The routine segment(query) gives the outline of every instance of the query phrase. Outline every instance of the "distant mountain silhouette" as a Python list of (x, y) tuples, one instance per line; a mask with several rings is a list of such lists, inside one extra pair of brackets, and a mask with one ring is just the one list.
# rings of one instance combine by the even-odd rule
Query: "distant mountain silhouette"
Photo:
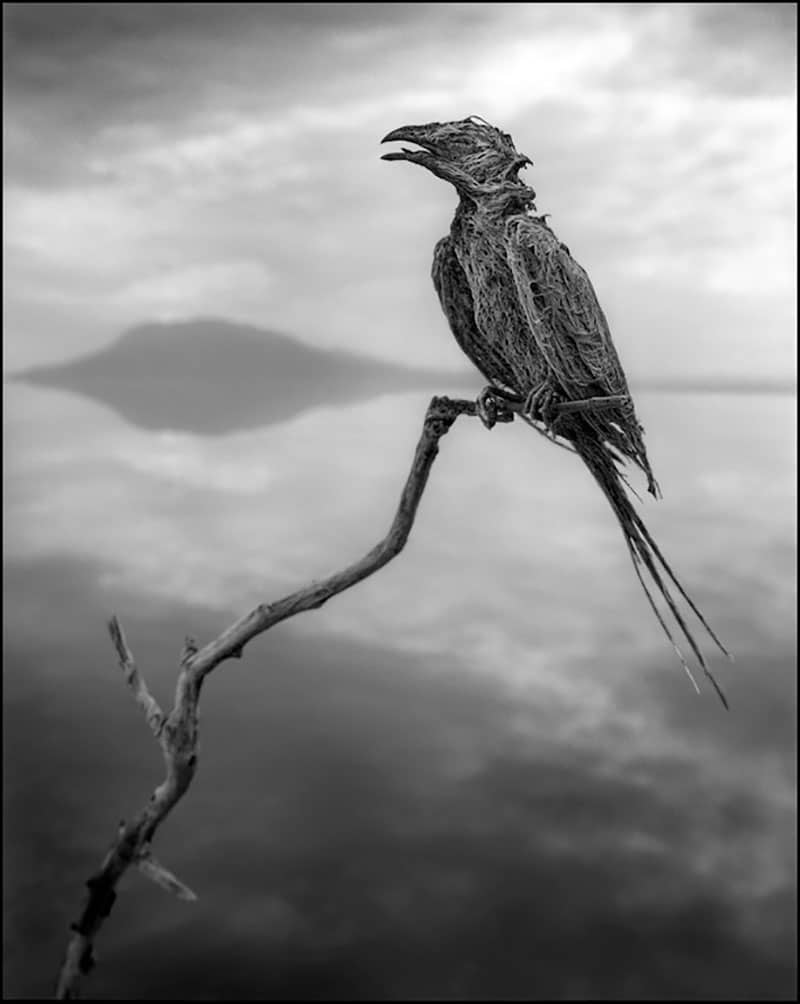
[[(11, 375), (7, 379), (76, 392), (107, 405), (136, 427), (158, 430), (167, 429), (215, 435), (282, 422), (314, 407), (354, 402), (389, 392), (420, 389), (456, 393), (475, 394), (483, 382), (478, 372), (467, 369), (445, 373), (422, 368), (410, 368), (340, 350), (321, 349), (270, 331), (217, 319), (200, 319), (176, 323), (149, 323), (131, 329), (110, 345), (93, 354), (61, 364), (37, 367)], [(702, 378), (692, 381), (647, 378), (634, 382), (634, 391), (766, 393), (795, 392), (795, 384), (753, 380), (723, 381)]]
[(444, 391), (470, 384), (469, 372), (442, 373), (422, 368), (408, 368), (340, 350), (324, 350), (266, 330), (215, 319), (201, 319), (177, 323), (151, 323), (132, 328), (112, 344), (91, 355), (62, 364), (37, 367), (11, 375), (9, 379), (81, 393), (112, 408), (129, 422), (145, 429), (168, 429), (215, 435), (282, 422), (310, 408), (362, 400), (388, 392), (429, 388)]

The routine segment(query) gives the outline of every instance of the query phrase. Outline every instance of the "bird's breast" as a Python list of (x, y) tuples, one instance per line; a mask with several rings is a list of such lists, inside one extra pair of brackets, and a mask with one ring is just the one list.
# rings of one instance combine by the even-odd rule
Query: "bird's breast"
[(530, 330), (518, 298), (513, 277), (506, 258), (505, 244), (502, 234), (471, 233), (462, 236), (455, 244), (456, 255), (469, 284), (472, 296), (476, 325), (486, 346), (512, 364), (519, 378), (520, 389), (526, 390), (538, 385), (544, 377), (546, 366)]
[(475, 304), (476, 318), (480, 315), (487, 325), (486, 329), (479, 323), (481, 329), (487, 337), (491, 334), (492, 318), (498, 309), (507, 310), (509, 305), (505, 301), (512, 299), (513, 289), (513, 278), (505, 257), (505, 251), (502, 241), (496, 240), (480, 235), (476, 235), (469, 239), (456, 243), (456, 255), (469, 283)]

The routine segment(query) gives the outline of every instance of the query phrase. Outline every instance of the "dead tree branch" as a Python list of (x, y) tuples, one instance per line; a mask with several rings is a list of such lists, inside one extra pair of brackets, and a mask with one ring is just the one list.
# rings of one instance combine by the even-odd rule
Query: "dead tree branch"
[(148, 690), (116, 617), (111, 618), (109, 629), (125, 678), (162, 750), (166, 769), (164, 781), (155, 789), (146, 805), (130, 822), (121, 822), (118, 834), (98, 871), (87, 882), (89, 893), (79, 918), (73, 925), (57, 987), (56, 999), (77, 999), (82, 977), (94, 966), (94, 942), (116, 899), (116, 886), (131, 864), (162, 886), (185, 900), (195, 898), (190, 889), (154, 859), (149, 849), (156, 830), (189, 787), (197, 767), (197, 707), (203, 679), (225, 659), (241, 657), (245, 644), (282, 620), (322, 606), (329, 599), (376, 572), (400, 553), (408, 539), (441, 439), (460, 415), (476, 415), (475, 402), (434, 396), (426, 412), (423, 428), (393, 522), (385, 538), (360, 560), (320, 582), (305, 587), (273, 603), (259, 605), (199, 651), (188, 638), (182, 655), (173, 710), (166, 716)]
[[(89, 893), (79, 919), (71, 925), (71, 935), (57, 985), (56, 999), (77, 999), (82, 977), (94, 966), (94, 942), (115, 901), (117, 883), (131, 865), (169, 891), (186, 900), (196, 899), (195, 894), (152, 856), (150, 848), (156, 830), (189, 787), (197, 767), (198, 703), (203, 679), (224, 660), (241, 657), (246, 643), (281, 621), (308, 610), (318, 609), (328, 600), (376, 572), (400, 553), (408, 538), (442, 438), (460, 415), (477, 415), (475, 401), (434, 397), (427, 408), (422, 431), (394, 519), (387, 535), (360, 560), (325, 579), (305, 587), (273, 603), (263, 603), (229, 627), (221, 635), (201, 649), (188, 637), (181, 656), (174, 707), (166, 716), (148, 690), (126, 640), (119, 620), (113, 616), (108, 626), (125, 679), (163, 751), (166, 771), (164, 781), (154, 790), (146, 806), (130, 821), (121, 823), (116, 838), (97, 872), (87, 880)], [(499, 400), (496, 421), (509, 422), (522, 411), (522, 401)], [(559, 407), (570, 411), (570, 402)]]

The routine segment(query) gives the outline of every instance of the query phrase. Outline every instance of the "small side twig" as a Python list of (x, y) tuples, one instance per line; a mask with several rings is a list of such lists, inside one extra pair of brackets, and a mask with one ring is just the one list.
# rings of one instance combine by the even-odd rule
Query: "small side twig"
[(81, 978), (94, 967), (94, 940), (116, 901), (116, 885), (129, 867), (135, 864), (148, 876), (176, 892), (183, 890), (183, 898), (191, 898), (193, 893), (153, 859), (149, 852), (149, 845), (158, 826), (189, 787), (196, 768), (198, 686), (192, 673), (183, 666), (179, 674), (175, 706), (167, 718), (150, 694), (128, 646), (119, 620), (114, 616), (109, 623), (109, 631), (129, 685), (163, 751), (166, 769), (165, 779), (154, 791), (145, 807), (128, 823), (121, 821), (117, 836), (98, 871), (86, 883), (89, 893), (79, 919), (71, 925), (72, 932), (60, 974), (56, 992), (56, 999), (73, 999), (77, 997)]
[(160, 707), (148, 690), (142, 677), (137, 668), (133, 655), (126, 641), (122, 626), (117, 617), (113, 616), (108, 623), (108, 627), (111, 638), (119, 657), (120, 665), (124, 672), (126, 682), (132, 691), (135, 699), (144, 712), (147, 723), (156, 737), (159, 738), (164, 725), (165, 717)]

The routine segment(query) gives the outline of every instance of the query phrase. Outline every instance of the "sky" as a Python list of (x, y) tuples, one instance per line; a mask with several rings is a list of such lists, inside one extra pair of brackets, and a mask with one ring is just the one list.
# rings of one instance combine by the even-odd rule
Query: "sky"
[[(637, 510), (737, 663), (702, 645), (732, 704), (727, 713), (707, 686), (696, 695), (645, 602), (609, 506), (580, 462), (518, 422), (489, 431), (465, 417), (445, 437), (405, 551), (377, 574), (314, 612), (277, 626), (207, 681), (201, 705), (200, 768), (190, 791), (158, 836), (157, 856), (200, 896), (190, 908), (131, 875), (103, 932), (86, 996), (102, 999), (491, 999), (796, 999), (796, 397), (785, 393), (637, 393), (636, 380), (708, 378), (784, 380), (794, 375), (795, 13), (793, 5), (9, 5), (4, 5), (4, 368), (61, 363), (116, 345), (99, 360), (127, 377), (138, 408), (67, 382), (4, 385), (4, 973), (6, 996), (47, 997), (84, 887), (114, 832), (161, 779), (161, 759), (118, 673), (103, 622), (116, 612), (153, 693), (168, 704), (185, 635), (206, 643), (239, 615), (355, 561), (383, 537), (395, 510), (432, 390), (402, 382), (341, 393), (343, 351), (440, 372), (445, 393), (463, 362), (430, 286), (430, 253), (452, 216), (454, 193), (412, 165), (380, 162), (380, 137), (400, 124), (481, 114), (507, 130), (536, 164), (525, 173), (553, 227), (592, 275), (632, 385), (662, 499)], [(156, 415), (153, 396), (168, 376), (194, 407), (213, 396), (204, 424)], [(234, 408), (272, 393), (277, 379), (285, 384), (255, 419), (237, 420)], [(273, 331), (327, 352), (303, 351), (289, 340), (281, 370)]]
[(591, 274), (632, 377), (785, 377), (794, 371), (795, 179), (795, 7), (791, 4), (262, 4), (6, 4), (4, 8), (4, 353), (6, 370), (69, 359), (107, 344), (134, 323), (211, 315), (273, 328), (321, 346), (351, 349), (388, 359), (451, 369), (461, 363), (429, 284), (430, 253), (451, 219), (455, 195), (444, 183), (411, 166), (380, 162), (379, 139), (395, 126), (480, 114), (509, 132), (536, 164), (525, 175), (539, 193), (538, 207)]

